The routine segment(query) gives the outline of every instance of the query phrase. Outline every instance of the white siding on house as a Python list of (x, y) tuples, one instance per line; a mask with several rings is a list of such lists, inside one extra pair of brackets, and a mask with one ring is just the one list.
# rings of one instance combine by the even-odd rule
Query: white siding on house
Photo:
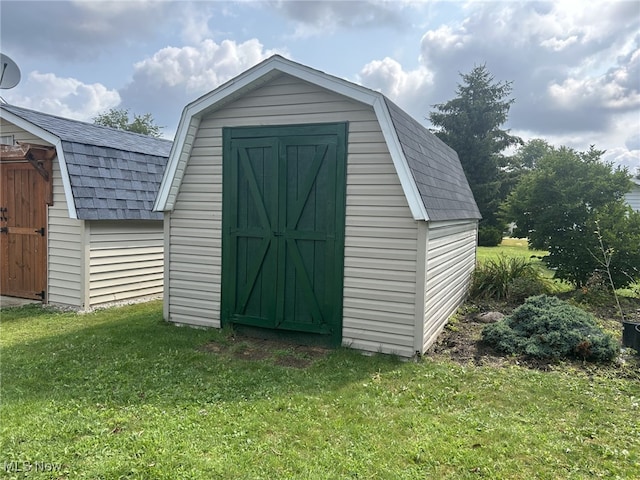
[(424, 310), (423, 352), (429, 348), (443, 328), (447, 320), (463, 302), (467, 293), (471, 274), (475, 266), (476, 256), (476, 221), (447, 221), (428, 223), (428, 237), (426, 257), (426, 284)]
[(101, 304), (161, 295), (163, 287), (163, 236), (162, 221), (87, 221), (89, 253), (88, 257), (88, 289), (89, 302), (87, 306), (92, 308)]
[(640, 183), (635, 183), (630, 192), (625, 195), (626, 202), (635, 210), (640, 212)]
[[(47, 295), (47, 302), (77, 307), (83, 307), (81, 296), (81, 276), (82, 254), (81, 237), (83, 225), (82, 221), (69, 219), (66, 199), (64, 193), (60, 169), (56, 158), (53, 162), (53, 205), (48, 207), (48, 224), (47, 228), (48, 240)], [(2, 119), (0, 125), (2, 136), (13, 135), (15, 141), (41, 145), (51, 146), (50, 143)]]
[(165, 305), (167, 319), (174, 322), (220, 327), (222, 183), (222, 126), (281, 125), (349, 121), (348, 148), (343, 319), (343, 344), (364, 350), (411, 355), (414, 351), (416, 286), (417, 224), (413, 219), (379, 126), (372, 108), (292, 77), (282, 75), (215, 112), (203, 118), (192, 142), (191, 154), (167, 226), (170, 249), (166, 256), (168, 298)]

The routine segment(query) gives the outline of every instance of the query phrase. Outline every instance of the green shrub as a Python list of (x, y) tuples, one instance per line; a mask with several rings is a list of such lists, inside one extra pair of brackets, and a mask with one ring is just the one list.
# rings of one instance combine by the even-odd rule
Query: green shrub
[(521, 303), (530, 297), (549, 293), (550, 289), (549, 281), (543, 278), (541, 274), (534, 276), (525, 276), (512, 279), (507, 286), (507, 299), (513, 303)]
[(595, 271), (589, 278), (584, 286), (576, 291), (575, 299), (580, 302), (595, 306), (605, 307), (614, 303), (614, 299), (613, 292), (606, 277), (605, 274), (599, 271)]
[(502, 232), (499, 228), (495, 227), (487, 226), (480, 226), (478, 233), (478, 246), (492, 247), (497, 246), (501, 243), (503, 237)]
[(541, 295), (530, 298), (510, 315), (498, 322), (488, 325), (483, 329), (482, 336), (484, 341), (502, 353), (524, 355), (535, 358), (577, 358), (592, 361), (612, 361), (620, 350), (612, 336), (605, 333), (599, 328), (592, 315), (555, 297)]
[(489, 299), (522, 301), (528, 296), (541, 294), (549, 292), (549, 281), (545, 279), (539, 269), (525, 258), (500, 256), (496, 259), (490, 259), (478, 265), (474, 271), (470, 293), (471, 297)]

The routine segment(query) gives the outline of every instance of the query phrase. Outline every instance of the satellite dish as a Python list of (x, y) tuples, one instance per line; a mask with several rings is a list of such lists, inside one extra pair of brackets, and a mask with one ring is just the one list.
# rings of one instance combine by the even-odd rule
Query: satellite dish
[(11, 58), (6, 55), (0, 53), (0, 89), (10, 89), (14, 87), (19, 83), (21, 76), (19, 68), (15, 62)]

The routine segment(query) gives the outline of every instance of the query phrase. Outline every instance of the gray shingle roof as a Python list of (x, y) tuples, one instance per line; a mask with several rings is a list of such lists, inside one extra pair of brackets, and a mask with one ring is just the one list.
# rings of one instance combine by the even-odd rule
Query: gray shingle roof
[(480, 215), (457, 154), (423, 126), (378, 92), (284, 58), (278, 55), (274, 55), (185, 106), (176, 134), (175, 145), (166, 170), (166, 174), (160, 187), (155, 206), (158, 210), (171, 211), (174, 207), (177, 194), (193, 144), (192, 129), (198, 128), (200, 118), (209, 114), (280, 75), (285, 74), (316, 85), (372, 107), (380, 124), (412, 215), (415, 220), (478, 220)]
[(427, 212), (430, 220), (435, 221), (451, 219), (481, 219), (480, 214), (456, 152), (391, 101), (383, 96), (388, 109), (402, 149)]
[(162, 213), (152, 211), (153, 205), (171, 149), (171, 141), (63, 118), (10, 105), (2, 104), (0, 108), (11, 113), (59, 138), (66, 163), (78, 218), (88, 220), (128, 220), (132, 219), (153, 220), (162, 220)]

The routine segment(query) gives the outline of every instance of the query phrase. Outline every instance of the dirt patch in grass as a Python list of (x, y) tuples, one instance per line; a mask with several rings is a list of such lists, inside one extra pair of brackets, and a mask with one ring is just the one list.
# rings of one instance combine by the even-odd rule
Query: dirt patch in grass
[[(621, 354), (614, 363), (607, 365), (584, 362), (577, 360), (541, 360), (517, 356), (505, 356), (493, 349), (482, 341), (482, 331), (487, 323), (481, 320), (483, 312), (499, 312), (507, 316), (513, 311), (514, 306), (497, 303), (467, 303), (458, 316), (449, 323), (425, 356), (434, 359), (446, 359), (462, 364), (472, 364), (480, 366), (505, 367), (519, 365), (546, 371), (567, 368), (574, 368), (591, 373), (597, 372), (618, 377), (640, 379), (640, 356), (629, 349), (623, 349)], [(621, 340), (622, 325), (615, 306), (579, 305), (593, 314), (604, 329)], [(640, 299), (625, 298), (621, 301), (626, 320), (640, 321)], [(564, 295), (565, 300), (572, 300), (568, 295)]]
[[(482, 342), (482, 330), (487, 323), (482, 320), (482, 314), (488, 312), (499, 312), (505, 315), (510, 314), (516, 306), (503, 303), (477, 303), (469, 302), (461, 309), (461, 313), (449, 322), (437, 340), (425, 355), (426, 358), (450, 360), (460, 364), (473, 364), (479, 366), (504, 367), (519, 365), (544, 371), (556, 370), (566, 368), (574, 368), (593, 373), (598, 372), (619, 377), (640, 379), (640, 356), (629, 349), (625, 349), (615, 362), (609, 365), (596, 364), (574, 360), (542, 360), (527, 358), (523, 356), (505, 356)], [(331, 352), (331, 348), (314, 345), (302, 345), (291, 340), (278, 338), (258, 338), (237, 332), (233, 332), (222, 340), (210, 342), (200, 347), (202, 351), (237, 359), (268, 362), (274, 365), (295, 368), (307, 368), (320, 359), (324, 358)], [(615, 335), (620, 341), (622, 328), (616, 308), (610, 305), (599, 306), (579, 304), (594, 315), (604, 329)], [(622, 304), (626, 319), (640, 322), (640, 299), (624, 298)], [(562, 294), (565, 300), (572, 301), (570, 295)]]
[(269, 362), (275, 365), (294, 368), (306, 368), (310, 366), (316, 361), (327, 356), (332, 349), (326, 347), (314, 345), (303, 345), (283, 339), (267, 339), (238, 334), (233, 334), (225, 339), (224, 342), (210, 342), (201, 347), (201, 350), (238, 359)]

